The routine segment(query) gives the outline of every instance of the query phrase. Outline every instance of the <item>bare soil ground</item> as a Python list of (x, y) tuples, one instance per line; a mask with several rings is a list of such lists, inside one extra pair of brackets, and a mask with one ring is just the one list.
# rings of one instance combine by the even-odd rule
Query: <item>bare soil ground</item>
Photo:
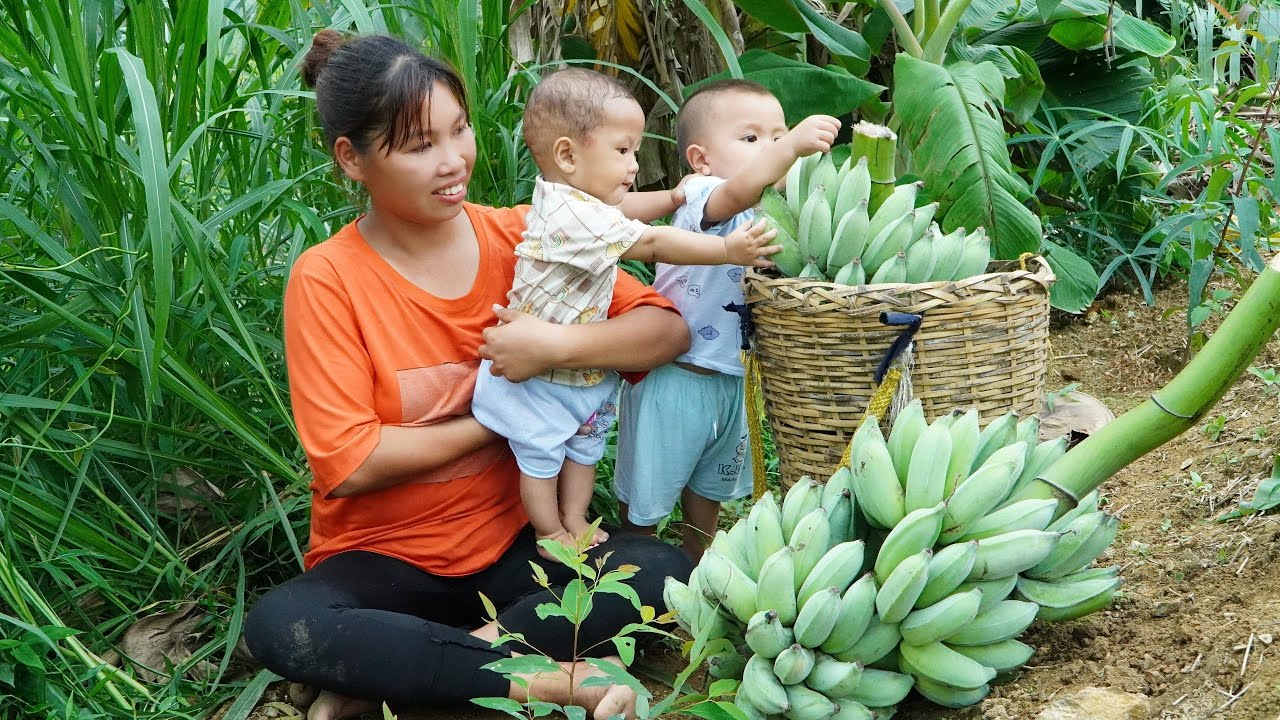
[[(1202, 424), (1130, 466), (1102, 486), (1109, 507), (1124, 519), (1116, 543), (1101, 560), (1122, 566), (1125, 588), (1111, 609), (1076, 621), (1054, 625), (1038, 624), (1022, 639), (1038, 648), (1030, 667), (975, 707), (960, 711), (943, 709), (918, 699), (907, 701), (898, 717), (910, 720), (1030, 720), (1062, 694), (1090, 685), (1143, 694), (1150, 699), (1153, 719), (1280, 720), (1280, 516), (1257, 516), (1219, 524), (1214, 518), (1252, 496), (1260, 480), (1269, 475), (1280, 434), (1280, 390), (1247, 373)], [(1186, 361), (1185, 284), (1160, 290), (1155, 307), (1144, 305), (1139, 296), (1114, 293), (1098, 303), (1088, 316), (1057, 323), (1053, 333), (1049, 390), (1074, 383), (1109, 406), (1118, 415), (1141, 402), (1171, 379)], [(670, 650), (651, 654), (645, 661), (655, 675), (674, 675), (682, 667), (679, 656)], [(1262, 368), (1280, 366), (1280, 341), (1275, 341), (1252, 365)], [(413, 716), (419, 718), (491, 718), (499, 715), (479, 711)], [(660, 683), (647, 682), (658, 696), (666, 690)], [(253, 718), (273, 717), (260, 708)], [(281, 688), (271, 700), (286, 699)]]

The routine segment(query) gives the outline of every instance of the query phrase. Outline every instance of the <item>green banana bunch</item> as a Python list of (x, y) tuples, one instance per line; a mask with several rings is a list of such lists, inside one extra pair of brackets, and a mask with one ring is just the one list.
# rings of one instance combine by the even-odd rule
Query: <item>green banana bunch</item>
[[(1032, 622), (1073, 619), (1108, 606), (1121, 584), (1116, 568), (1090, 567), (1114, 540), (1119, 520), (1099, 509), (1096, 490), (1055, 521), (1058, 500), (1008, 500), (1019, 484), (1035, 478), (1065, 452), (1065, 440), (1038, 442), (1039, 421), (1006, 415), (982, 427), (976, 411), (951, 412), (929, 424), (918, 400), (901, 411), (886, 440), (876, 417), (870, 417), (856, 430), (849, 449), (850, 461), (824, 482), (805, 477), (779, 498), (767, 493), (733, 526), (718, 532), (687, 583), (667, 579), (663, 598), (681, 629), (708, 645), (708, 667), (714, 677), (742, 678), (734, 701), (747, 717), (830, 718), (887, 717), (912, 687), (933, 703), (961, 708), (986, 696), (992, 678), (1023, 666), (1034, 650), (1017, 639)], [(836, 191), (835, 202), (842, 203), (841, 192), (860, 192), (861, 178)], [(831, 176), (818, 164), (813, 177)]]

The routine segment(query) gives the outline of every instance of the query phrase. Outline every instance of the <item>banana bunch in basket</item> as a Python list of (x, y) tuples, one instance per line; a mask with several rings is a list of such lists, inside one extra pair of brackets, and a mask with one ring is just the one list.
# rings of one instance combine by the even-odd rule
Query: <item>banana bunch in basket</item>
[(917, 283), (967, 278), (984, 272), (991, 259), (990, 239), (981, 227), (967, 234), (962, 227), (944, 235), (933, 219), (939, 203), (915, 206), (922, 183), (910, 183), (882, 188), (888, 195), (879, 203), (867, 156), (845, 162), (838, 170), (829, 155), (817, 154), (798, 160), (786, 176), (786, 197), (771, 188), (765, 190), (759, 208), (777, 234), (776, 242), (784, 249), (770, 258), (783, 275), (853, 285), (892, 283)]
[(1055, 521), (1056, 500), (1009, 500), (1013, 495), (1066, 452), (1065, 438), (1038, 443), (1038, 420), (1006, 415), (980, 429), (977, 412), (953, 413), (927, 424), (918, 400), (901, 412), (887, 441), (873, 417), (863, 424), (852, 439), (850, 462), (824, 483), (804, 478), (787, 492), (780, 507), (768, 493), (728, 531), (719, 531), (687, 584), (668, 578), (664, 599), (685, 631), (716, 643), (708, 661), (712, 676), (741, 679), (735, 703), (751, 718), (782, 716), (795, 720), (888, 718), (912, 688), (931, 701), (949, 707), (966, 707), (987, 696), (992, 681), (1027, 663), (1034, 649), (1017, 639), (1035, 619), (1058, 622), (1106, 608), (1120, 584), (1116, 568), (1090, 567), (1115, 538), (1119, 520), (1099, 509), (1096, 491)]

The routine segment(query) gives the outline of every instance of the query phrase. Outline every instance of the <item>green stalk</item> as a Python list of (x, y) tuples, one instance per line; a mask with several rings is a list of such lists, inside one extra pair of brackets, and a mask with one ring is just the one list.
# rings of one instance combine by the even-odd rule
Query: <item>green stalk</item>
[(929, 21), (929, 2), (926, 0), (916, 0), (913, 12), (913, 22), (914, 36), (918, 39), (924, 38)]
[(1175, 378), (1140, 405), (1111, 422), (1072, 449), (1014, 497), (1010, 502), (1027, 499), (1058, 499), (1060, 515), (1076, 505), (1079, 500), (1121, 469), (1194, 426), (1216, 403), (1268, 343), (1280, 324), (1280, 258), (1278, 254), (1254, 282), (1202, 349)]
[(890, 18), (903, 49), (918, 59), (923, 58), (924, 50), (917, 39), (905, 17), (898, 9), (892, 0), (879, 0), (881, 7)]
[(859, 121), (852, 129), (851, 150), (851, 161), (855, 162), (862, 157), (866, 157), (872, 184), (869, 201), (868, 212), (874, 213), (893, 190), (896, 183), (896, 134), (887, 127)]
[(940, 0), (924, 0), (927, 9), (925, 33), (920, 36), (922, 41), (926, 34), (931, 34), (936, 31), (941, 15), (941, 11)]
[[(945, 58), (950, 39), (958, 24), (961, 17), (974, 0), (950, 0), (939, 18), (936, 26), (930, 31), (928, 39), (924, 43), (923, 59), (935, 64), (941, 65)], [(923, 2), (935, 2), (938, 0), (919, 0)]]

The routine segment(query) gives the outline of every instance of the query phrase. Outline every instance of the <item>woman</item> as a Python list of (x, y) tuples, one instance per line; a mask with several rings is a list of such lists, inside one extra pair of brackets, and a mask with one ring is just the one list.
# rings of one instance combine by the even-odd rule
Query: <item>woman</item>
[[(530, 677), (528, 690), (481, 666), (526, 648), (491, 648), (499, 628), (484, 623), (480, 592), (498, 606), (500, 625), (558, 661), (573, 658), (573, 633), (561, 619), (537, 620), (534, 607), (553, 598), (533, 582), (529, 561), (540, 559), (520, 501), (517, 467), (506, 443), (470, 417), (469, 406), (480, 358), (492, 359), (495, 373), (519, 382), (552, 367), (607, 367), (642, 372), (674, 359), (689, 347), (686, 326), (665, 300), (628, 276), (619, 277), (608, 321), (586, 325), (556, 326), (502, 308), (514, 275), (514, 247), (524, 226), (524, 209), (491, 209), (464, 203), (476, 152), (462, 84), (453, 71), (394, 38), (368, 35), (345, 43), (333, 31), (321, 31), (304, 61), (304, 81), (313, 87), (328, 144), (341, 171), (368, 190), (370, 211), (297, 259), (285, 296), (285, 346), (295, 420), (314, 475), (310, 546), (303, 574), (264, 594), (246, 618), (246, 640), (253, 654), (277, 674), (324, 690), (309, 711), (310, 720), (330, 720), (357, 715), (385, 701), (398, 708), (445, 707), (488, 696), (575, 703), (601, 718), (634, 711), (635, 693), (622, 686), (571, 688), (567, 673)], [(592, 557), (612, 552), (608, 565), (633, 564), (643, 569), (629, 581), (644, 604), (660, 608), (664, 576), (686, 577), (692, 568), (679, 550), (649, 539), (617, 532)], [(608, 653), (610, 637), (640, 615), (627, 599), (601, 593), (576, 643)], [(542, 561), (554, 584), (568, 582), (567, 568)], [(576, 682), (600, 672), (582, 662), (574, 674)]]

